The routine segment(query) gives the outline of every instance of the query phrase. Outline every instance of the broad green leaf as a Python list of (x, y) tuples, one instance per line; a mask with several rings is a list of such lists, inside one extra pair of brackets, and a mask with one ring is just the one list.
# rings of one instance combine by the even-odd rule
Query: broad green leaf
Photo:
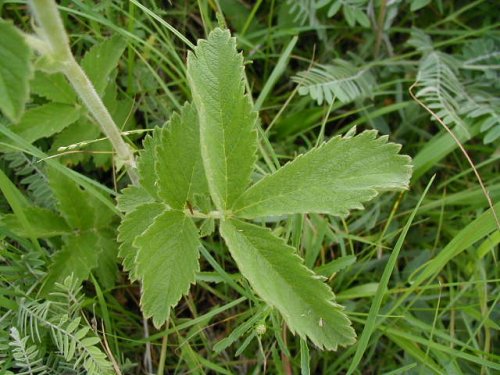
[(118, 35), (116, 35), (92, 47), (85, 55), (81, 62), (82, 67), (91, 81), (98, 94), (102, 96), (107, 85), (111, 72), (115, 69), (126, 46), (125, 41)]
[(233, 211), (237, 217), (251, 218), (299, 213), (322, 213), (341, 216), (347, 215), (351, 209), (363, 209), (362, 203), (371, 200), (381, 191), (407, 188), (411, 174), (410, 157), (399, 155), (400, 145), (387, 142), (387, 136), (376, 138), (376, 131), (366, 131), (352, 138), (334, 137), (328, 142), (298, 157), (272, 174), (263, 178), (245, 192), (235, 204)]
[(19, 119), (23, 112), (25, 104), (29, 97), (29, 81), (32, 75), (32, 69), (30, 61), (31, 51), (20, 32), (12, 24), (0, 19), (0, 109), (11, 121), (15, 122)]
[(146, 318), (152, 317), (154, 325), (158, 328), (167, 320), (171, 307), (175, 306), (183, 295), (187, 293), (191, 284), (195, 282), (195, 275), (199, 268), (199, 243), (197, 229), (192, 220), (179, 211), (166, 211), (155, 219), (145, 232), (134, 241), (134, 246), (138, 248), (136, 263), (136, 274), (142, 281), (142, 290), (141, 305)]
[(158, 135), (160, 139), (157, 145), (155, 166), (159, 190), (159, 196), (172, 207), (178, 209), (184, 209), (187, 200), (193, 203), (193, 194), (208, 194), (208, 188), (203, 168), (200, 150), (199, 128), (196, 110), (192, 104), (186, 104), (181, 110), (180, 115), (174, 114), (167, 125)]
[(58, 203), (58, 207), (62, 215), (70, 226), (75, 229), (86, 230), (91, 230), (108, 227), (114, 214), (107, 206), (96, 197), (80, 187), (76, 182), (54, 169), (50, 169), (48, 174), (49, 176), (49, 182), (55, 197)]
[(76, 280), (81, 281), (87, 279), (91, 272), (97, 265), (102, 252), (110, 250), (102, 247), (101, 237), (103, 234), (99, 232), (89, 231), (81, 232), (77, 235), (65, 236), (65, 243), (61, 250), (56, 253), (53, 257), (51, 266), (42, 286), (41, 294), (44, 295), (52, 291), (56, 282), (62, 283), (66, 277), (73, 275)]
[(12, 126), (12, 130), (26, 140), (31, 143), (41, 138), (49, 137), (60, 132), (67, 127), (78, 120), (81, 114), (80, 109), (76, 106), (59, 103), (48, 103), (29, 110), (25, 112), (18, 124)]
[(24, 227), (18, 217), (14, 214), (7, 214), (0, 218), (0, 223), (5, 225), (10, 230), (17, 235), (21, 237), (26, 237), (33, 236), (37, 238), (46, 238), (68, 234), (71, 230), (71, 229), (63, 218), (51, 210), (39, 207), (28, 207), (23, 210), (30, 227), (28, 231)]
[(355, 333), (348, 318), (342, 311), (342, 307), (334, 302), (335, 296), (328, 286), (321, 281), (320, 277), (304, 266), (301, 258), (297, 256), (294, 249), (286, 244), (282, 239), (276, 237), (267, 229), (233, 219), (229, 219), (221, 222), (220, 230), (232, 256), (235, 260), (243, 276), (248, 279), (251, 285), (259, 296), (267, 303), (280, 311), (292, 332), (296, 332), (303, 338), (307, 337), (318, 347), (330, 350), (336, 350), (338, 346), (345, 346), (355, 343)]
[(66, 79), (62, 73), (49, 74), (42, 71), (36, 71), (34, 78), (30, 83), (32, 92), (49, 100), (54, 102), (68, 104), (74, 104), (76, 101), (76, 96), (74, 90)]
[(118, 241), (122, 243), (119, 248), (119, 256), (123, 258), (124, 269), (130, 272), (130, 278), (133, 280), (137, 279), (135, 269), (135, 261), (137, 253), (137, 248), (133, 246), (133, 241), (140, 235), (153, 223), (154, 219), (162, 213), (166, 208), (163, 204), (157, 203), (149, 203), (138, 206), (132, 211), (126, 214), (118, 229)]
[(234, 202), (248, 186), (256, 157), (256, 135), (255, 126), (257, 118), (248, 95), (245, 95), (243, 57), (236, 50), (236, 42), (227, 30), (216, 29), (209, 35), (208, 40), (200, 40), (193, 52), (188, 54), (188, 78), (198, 115), (200, 127), (201, 152), (210, 191), (213, 201), (218, 209), (223, 210), (230, 208)]

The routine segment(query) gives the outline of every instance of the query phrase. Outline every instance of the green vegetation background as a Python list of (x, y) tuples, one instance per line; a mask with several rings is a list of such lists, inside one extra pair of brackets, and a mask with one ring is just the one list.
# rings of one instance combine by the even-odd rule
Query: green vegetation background
[[(38, 73), (32, 81), (31, 118), (24, 119), (25, 132), (1, 117), (0, 167), (12, 186), (2, 178), (3, 194), (0, 198), (0, 357), (2, 371), (14, 373), (82, 373), (81, 347), (65, 359), (46, 336), (50, 329), (60, 334), (60, 345), (71, 351), (71, 336), (80, 325), (100, 339), (86, 343), (100, 352), (108, 370), (128, 374), (156, 372), (159, 367), (166, 373), (341, 374), (348, 372), (363, 374), (493, 374), (500, 370), (498, 245), (500, 237), (495, 218), (471, 165), (446, 129), (422, 106), (427, 106), (459, 138), (478, 171), (494, 204), (500, 201), (499, 147), (500, 131), (500, 20), (495, 2), (483, 0), (469, 1), (259, 0), (138, 1), (111, 1), (87, 2), (75, 0), (58, 2), (76, 59), (99, 77), (101, 57), (85, 53), (91, 48), (105, 43), (106, 59), (116, 60), (99, 90), (115, 120), (138, 150), (146, 133), (157, 126), (162, 126), (191, 97), (186, 76), (186, 58), (189, 47), (179, 35), (194, 43), (220, 24), (227, 24), (244, 55), (248, 85), (260, 115), (265, 159), (258, 163), (282, 164), (332, 136), (373, 128), (403, 146), (402, 152), (413, 157), (414, 170), (409, 192), (384, 194), (344, 219), (315, 214), (286, 217), (269, 226), (304, 257), (307, 265), (326, 278), (340, 304), (344, 305), (358, 335), (358, 344), (334, 352), (322, 351), (289, 333), (278, 316), (254, 297), (217, 236), (205, 237), (204, 244), (213, 254), (203, 253), (197, 283), (174, 310), (168, 328), (159, 331), (142, 319), (139, 304), (140, 284), (131, 282), (114, 257), (103, 259), (110, 266), (84, 283), (81, 289), (68, 279), (49, 307), (38, 292), (53, 255), (63, 244), (57, 233), (43, 241), (10, 230), (11, 198), (5, 193), (7, 185), (18, 201), (26, 201), (50, 210), (55, 207), (58, 186), (50, 185), (40, 151), (55, 158), (105, 188), (115, 197), (129, 183), (123, 172), (114, 170), (109, 145), (81, 108), (70, 105), (75, 94), (57, 89), (57, 81)], [(24, 1), (2, 1), (0, 15), (22, 29), (31, 30), (30, 18)], [(101, 218), (103, 242), (92, 245), (104, 249), (116, 236), (117, 218)], [(31, 126), (39, 123), (58, 128), (49, 135), (32, 133)], [(17, 134), (27, 142), (19, 152), (6, 152)], [(18, 333), (25, 324), (43, 336), (35, 341)], [(61, 175), (59, 188), (67, 184)], [(410, 227), (404, 227), (413, 213)], [(388, 279), (387, 289), (379, 288)]]

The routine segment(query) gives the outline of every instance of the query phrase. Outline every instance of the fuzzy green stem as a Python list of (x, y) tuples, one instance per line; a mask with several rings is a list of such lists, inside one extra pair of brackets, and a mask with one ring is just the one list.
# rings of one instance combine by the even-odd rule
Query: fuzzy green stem
[(45, 42), (49, 48), (49, 56), (56, 63), (60, 70), (67, 78), (88, 110), (99, 125), (102, 131), (110, 141), (117, 155), (117, 159), (125, 165), (128, 174), (133, 184), (138, 184), (139, 180), (136, 168), (135, 158), (132, 151), (122, 138), (118, 127), (115, 123), (101, 99), (95, 90), (92, 84), (83, 70), (73, 57), (69, 45), (69, 40), (65, 30), (55, 2), (54, 0), (31, 0), (29, 4), (39, 27), (36, 31)]
[(72, 55), (69, 45), (69, 40), (64, 28), (63, 23), (58, 11), (57, 6), (54, 0), (30, 0), (29, 5), (32, 10), (38, 25), (40, 28), (37, 32), (49, 45), (51, 49), (51, 54), (54, 59), (63, 61), (69, 59)]
[(62, 71), (66, 76), (79, 96), (80, 98), (101, 128), (101, 129), (113, 146), (116, 152), (118, 158), (126, 167), (129, 176), (133, 184), (138, 184), (138, 176), (136, 172), (136, 164), (134, 156), (131, 149), (123, 140), (121, 136), (120, 131), (88, 78), (83, 70), (73, 58), (63, 65)]

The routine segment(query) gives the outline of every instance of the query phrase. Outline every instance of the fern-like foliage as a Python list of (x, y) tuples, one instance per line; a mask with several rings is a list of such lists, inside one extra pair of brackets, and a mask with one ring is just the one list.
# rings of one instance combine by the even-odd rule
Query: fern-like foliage
[(317, 0), (287, 0), (286, 5), (290, 14), (291, 14), (295, 23), (302, 26), (307, 25), (316, 31), (319, 39), (325, 41), (326, 39), (326, 33), (324, 27), (319, 19), (317, 14), (318, 2)]
[(43, 163), (39, 163), (37, 158), (27, 156), (27, 155), (21, 152), (12, 152), (6, 153), (1, 157), (8, 163), (9, 168), (13, 170), (15, 174), (21, 178), (20, 183), (25, 185), (32, 201), (37, 205), (47, 208), (53, 208), (55, 205), (55, 200), (48, 183), (48, 180)]
[(336, 15), (341, 9), (344, 17), (349, 26), (353, 27), (358, 24), (364, 27), (370, 27), (370, 21), (366, 13), (367, 8), (368, 4), (368, 0), (322, 0), (317, 2), (316, 6), (320, 8), (328, 5), (328, 9), (327, 13), (328, 17), (332, 17)]
[(358, 68), (353, 66), (350, 62), (339, 59), (335, 59), (332, 65), (319, 65), (309, 70), (298, 73), (293, 79), (299, 86), (299, 92), (302, 96), (309, 94), (320, 106), (325, 100), (328, 104), (332, 104), (337, 99), (344, 103), (352, 101), (359, 98), (369, 96), (375, 83), (374, 77), (368, 68)]
[(30, 339), (28, 336), (22, 337), (16, 327), (12, 327), (10, 330), (11, 341), (9, 344), (11, 348), (11, 352), (14, 362), (14, 368), (16, 368), (16, 373), (22, 375), (47, 374), (47, 368), (44, 364), (39, 350), (35, 344), (30, 343)]
[(465, 89), (457, 76), (458, 70), (458, 63), (450, 56), (436, 51), (432, 51), (421, 61), (417, 77), (418, 85), (419, 89), (416, 94), (417, 97), (425, 100), (426, 105), (435, 112), (437, 116), (443, 120), (448, 125), (458, 125), (465, 128), (465, 124), (459, 114), (461, 107), (466, 99)]
[(409, 43), (417, 47), (423, 54), (417, 76), (417, 89), (416, 96), (423, 101), (447, 126), (459, 126), (461, 131), (467, 131), (468, 125), (472, 120), (481, 122), (481, 130), (484, 134), (484, 143), (491, 143), (500, 137), (500, 101), (498, 97), (498, 71), (500, 67), (500, 44), (490, 40), (478, 40), (466, 44), (462, 58), (458, 58), (436, 50), (433, 48), (431, 39), (419, 30), (415, 30)]
[(49, 300), (43, 302), (22, 300), (19, 304), (18, 319), (17, 325), (22, 333), (34, 343), (41, 345), (47, 345), (47, 351), (53, 351), (59, 358), (54, 360), (51, 366), (54, 370), (69, 366), (75, 371), (98, 375), (112, 373), (112, 367), (105, 353), (99, 348), (100, 338), (93, 334), (91, 327), (80, 315), (82, 299), (78, 281), (71, 277), (67, 277), (63, 283), (56, 284), (56, 292), (52, 293)]

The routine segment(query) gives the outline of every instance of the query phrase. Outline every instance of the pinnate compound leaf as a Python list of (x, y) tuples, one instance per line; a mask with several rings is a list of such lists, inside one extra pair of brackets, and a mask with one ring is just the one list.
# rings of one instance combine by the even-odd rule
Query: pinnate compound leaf
[(130, 277), (133, 281), (137, 279), (135, 269), (135, 261), (137, 253), (137, 248), (133, 246), (133, 241), (140, 235), (153, 223), (154, 219), (162, 213), (166, 208), (163, 204), (157, 203), (148, 203), (136, 207), (133, 211), (127, 213), (121, 223), (118, 229), (118, 241), (122, 243), (119, 248), (119, 256), (123, 258), (124, 269), (130, 272)]
[(335, 296), (328, 286), (321, 281), (319, 276), (303, 265), (301, 258), (296, 255), (294, 249), (286, 244), (283, 240), (275, 236), (267, 229), (233, 219), (228, 219), (221, 223), (220, 230), (232, 256), (236, 262), (243, 276), (247, 278), (254, 290), (265, 302), (279, 310), (292, 332), (297, 333), (303, 338), (307, 337), (318, 347), (330, 350), (336, 350), (338, 346), (345, 346), (355, 343), (355, 333), (348, 318), (342, 311), (342, 307), (334, 302)]
[(143, 234), (135, 239), (134, 246), (138, 248), (136, 263), (136, 273), (142, 282), (142, 290), (141, 305), (146, 318), (152, 317), (154, 325), (158, 328), (165, 322), (169, 315), (171, 307), (175, 306), (183, 295), (187, 293), (191, 284), (195, 282), (195, 275), (199, 270), (199, 246), (198, 231), (192, 220), (179, 211), (165, 211), (164, 213), (156, 217), (154, 221)]
[(184, 209), (187, 200), (193, 202), (194, 194), (208, 195), (208, 187), (203, 167), (200, 150), (200, 144), (198, 120), (196, 110), (192, 104), (186, 104), (181, 110), (180, 114), (174, 114), (166, 126), (159, 135), (160, 139), (156, 149), (156, 171), (160, 197), (173, 208)]
[(29, 81), (32, 75), (32, 70), (30, 61), (31, 51), (20, 32), (12, 24), (0, 19), (0, 109), (11, 121), (16, 122), (20, 117), (24, 110), (24, 106), (29, 97)]
[(189, 53), (187, 74), (192, 93), (194, 103), (197, 109), (200, 128), (201, 153), (211, 195), (215, 205), (220, 210), (230, 208), (234, 202), (248, 186), (255, 161), (257, 140), (255, 128), (257, 116), (253, 110), (249, 96), (245, 94), (243, 58), (236, 50), (236, 42), (227, 30), (216, 29), (209, 35), (207, 40), (200, 40), (193, 53)]
[(251, 218), (300, 213), (322, 213), (340, 216), (345, 216), (353, 209), (363, 209), (362, 203), (371, 200), (382, 190), (407, 189), (411, 173), (410, 157), (399, 155), (400, 145), (387, 142), (387, 136), (376, 138), (376, 131), (366, 131), (356, 136), (348, 138), (334, 137), (328, 142), (298, 157), (272, 174), (263, 178), (247, 190), (236, 203), (233, 211), (238, 217)]

